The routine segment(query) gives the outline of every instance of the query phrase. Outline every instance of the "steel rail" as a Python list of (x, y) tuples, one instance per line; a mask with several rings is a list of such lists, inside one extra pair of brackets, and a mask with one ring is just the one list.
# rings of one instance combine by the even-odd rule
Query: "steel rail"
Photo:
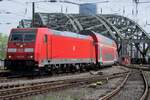
[(148, 88), (148, 82), (146, 78), (143, 70), (147, 70), (146, 71), (150, 70), (150, 68), (143, 67), (139, 66), (131, 67), (132, 66), (127, 66), (123, 65), (128, 68), (141, 70), (141, 73), (144, 81), (145, 89), (143, 94), (141, 98), (139, 99), (141, 100), (145, 100), (147, 98), (149, 86)]
[(148, 67), (140, 67), (145, 65), (120, 65), (126, 67), (126, 68), (135, 69), (141, 70), (150, 71), (150, 68)]
[[(139, 99), (141, 100), (145, 100), (147, 98), (149, 87), (148, 86), (148, 82), (146, 78), (143, 70), (147, 70), (146, 71), (150, 70), (150, 68), (138, 66), (134, 66), (134, 67), (123, 65), (123, 66), (128, 68), (141, 70), (141, 73), (144, 81), (145, 89), (143, 94), (141, 98)], [(133, 66), (133, 65), (132, 64), (132, 66)]]
[(83, 79), (83, 78), (76, 80), (77, 79), (72, 80), (68, 80), (67, 82), (67, 80), (57, 83), (58, 82), (52, 83), (46, 83), (38, 84), (31, 86), (18, 87), (10, 89), (5, 89), (0, 91), (0, 98), (5, 99), (10, 99), (18, 97), (22, 97), (34, 94), (42, 93), (42, 91), (47, 91), (55, 89), (58, 90), (56, 89), (64, 88), (72, 86), (76, 86), (86, 84), (88, 84), (96, 81), (103, 80), (113, 79), (114, 78), (121, 77), (125, 74), (127, 73), (121, 73), (119, 74), (114, 74), (108, 77), (103, 77), (103, 78), (98, 76), (94, 77), (87, 78)]
[(147, 80), (143, 71), (141, 73), (144, 81), (145, 87), (145, 89), (143, 94), (141, 98), (139, 99), (142, 100), (146, 100), (148, 93), (148, 84)]
[[(120, 84), (122, 85), (120, 85), (115, 89), (106, 95), (100, 98), (99, 100), (107, 100), (111, 98), (118, 93), (121, 89), (122, 88), (124, 87), (125, 83), (126, 83), (128, 78), (129, 78), (130, 73), (131, 75), (131, 70), (127, 75), (123, 82)], [(143, 71), (141, 71), (141, 75), (143, 79), (145, 88), (143, 93), (140, 99), (141, 100), (145, 100), (147, 98), (148, 92), (148, 83), (146, 79), (145, 75)]]
[[(21, 80), (18, 82), (12, 82), (14, 81), (4, 83), (0, 83), (0, 89), (7, 89), (12, 88), (16, 87), (14, 88), (27, 85), (30, 85), (37, 84), (35, 85), (45, 83), (50, 83), (51, 81), (51, 83), (63, 81), (67, 81), (80, 80), (84, 80), (87, 78), (81, 77), (80, 78), (66, 79), (59, 80), (53, 81), (55, 80), (51, 80), (48, 78), (44, 79), (40, 79), (30, 80), (28, 83), (26, 80), (22, 80), (21, 82)], [(112, 74), (104, 76), (96, 76), (100, 79), (101, 79), (105, 77), (109, 77), (109, 78), (114, 75)], [(120, 73), (113, 73), (117, 75), (127, 73), (128, 71)], [(93, 77), (94, 79), (94, 76), (91, 76), (91, 79)], [(88, 77), (87, 79), (89, 79)]]
[(108, 100), (109, 99), (121, 90), (121, 89), (125, 84), (127, 81), (127, 80), (129, 77), (131, 73), (131, 70), (126, 76), (123, 82), (115, 89), (109, 93), (99, 99), (100, 100)]

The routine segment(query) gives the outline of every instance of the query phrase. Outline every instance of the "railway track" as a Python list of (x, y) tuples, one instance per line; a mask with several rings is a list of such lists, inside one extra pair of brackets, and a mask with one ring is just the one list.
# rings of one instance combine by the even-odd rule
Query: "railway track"
[(150, 71), (150, 65), (137, 65), (133, 64), (135, 65), (121, 65), (131, 69), (136, 69), (141, 70)]
[(101, 100), (109, 100), (107, 99), (111, 100), (109, 99), (114, 100), (145, 100), (147, 96), (148, 92), (148, 85), (147, 81), (145, 77), (145, 75), (143, 71), (135, 70), (133, 71), (132, 71), (129, 73), (127, 75), (123, 82), (115, 89), (109, 93), (104, 96), (98, 99)]
[[(27, 72), (29, 73), (24, 72), (20, 73), (22, 72), (18, 73), (19, 72), (13, 72), (6, 70), (2, 71), (0, 73), (0, 83), (11, 82), (13, 82), (21, 80), (39, 79), (44, 78), (51, 77), (64, 76), (69, 75), (67, 76), (72, 75), (76, 75), (84, 73), (89, 73), (87, 72), (81, 72), (71, 73), (67, 73), (55, 74), (51, 75), (47, 73), (39, 74), (41, 73), (35, 72)], [(119, 66), (120, 67), (115, 67), (122, 70), (122, 71), (126, 71), (128, 70), (123, 67)], [(100, 70), (106, 69), (108, 68), (103, 68)], [(94, 72), (98, 72), (100, 71), (96, 71)]]
[[(150, 87), (150, 71), (144, 71), (144, 73), (146, 77), (146, 78), (148, 81), (149, 89)], [(148, 91), (148, 95), (146, 100), (150, 100), (150, 88)]]
[[(28, 74), (21, 74), (23, 73), (19, 74), (13, 74), (10, 72), (1, 72), (0, 75), (0, 83), (13, 82), (18, 81), (22, 81), (23, 79), (23, 81), (27, 80), (28, 82), (28, 80), (39, 79), (53, 77), (59, 77), (61, 74), (61, 76), (65, 76), (68, 75), (66, 76), (73, 75), (84, 74), (84, 72), (83, 73), (69, 73), (57, 74), (53, 75), (45, 74), (42, 75), (37, 73), (33, 74), (34, 73), (30, 74), (32, 73)], [(85, 72), (85, 73), (89, 73), (87, 72)]]
[[(51, 82), (53, 81), (49, 81), (35, 82), (35, 83), (33, 82), (29, 84), (15, 84), (17, 85), (13, 84), (8, 84), (10, 85), (6, 84), (5, 84), (4, 88), (1, 83), (0, 87), (1, 86), (0, 94), (0, 98), (4, 100), (7, 99), (14, 99), (27, 96), (33, 95), (46, 92), (51, 90), (64, 89), (64, 88), (76, 86), (85, 84), (89, 84), (93, 82), (99, 81), (99, 80), (103, 81), (107, 81), (107, 80), (119, 77), (122, 77), (128, 73), (129, 72), (125, 72), (123, 73), (117, 73), (110, 75), (106, 76), (100, 75), (102, 76), (98, 75), (95, 75), (90, 77), (82, 78), (80, 78), (68, 79), (55, 81)], [(7, 88), (6, 86), (7, 86), (8, 86)]]
[(26, 80), (33, 79), (39, 77), (39, 75), (32, 74), (22, 73), (18, 73), (7, 71), (2, 71), (4, 72), (0, 72), (0, 83), (13, 82), (20, 80)]

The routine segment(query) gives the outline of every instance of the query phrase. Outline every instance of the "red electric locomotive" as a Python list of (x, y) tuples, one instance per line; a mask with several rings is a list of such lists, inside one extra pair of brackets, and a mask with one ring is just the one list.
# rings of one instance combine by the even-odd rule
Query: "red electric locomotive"
[[(7, 56), (5, 62), (5, 67), (8, 67), (6, 68), (11, 70), (36, 69), (42, 69), (50, 71), (58, 69), (64, 70), (69, 69), (69, 70), (82, 68), (88, 68), (87, 65), (111, 65), (115, 63), (117, 59), (117, 49), (116, 45), (114, 41), (94, 32), (90, 31), (83, 31), (79, 33), (74, 33), (70, 32), (62, 31), (51, 30), (47, 28), (14, 28), (16, 29), (12, 29), (9, 38), (7, 49)], [(96, 66), (92, 66), (90, 67), (94, 67)]]

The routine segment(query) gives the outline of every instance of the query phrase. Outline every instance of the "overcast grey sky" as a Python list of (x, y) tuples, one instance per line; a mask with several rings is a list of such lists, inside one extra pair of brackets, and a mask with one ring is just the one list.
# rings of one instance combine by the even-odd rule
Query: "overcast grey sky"
[[(136, 21), (149, 33), (150, 33), (150, 25), (145, 25), (147, 20), (147, 24), (150, 24), (150, 3), (146, 3), (142, 3), (138, 5), (138, 10), (139, 12), (137, 16), (136, 17), (135, 11), (135, 7), (136, 7), (132, 0), (107, 0), (111, 2), (105, 3), (99, 3), (97, 4), (98, 8), (98, 13), (101, 13), (101, 8), (102, 10), (102, 14), (116, 14), (125, 16), (130, 18)], [(32, 13), (31, 3), (27, 3), (25, 2), (40, 1), (42, 0), (4, 0), (0, 2), (0, 33), (4, 33), (9, 34), (10, 29), (16, 27), (21, 19), (31, 19)], [(36, 12), (47, 12), (51, 13), (56, 12), (61, 12), (61, 6), (63, 7), (63, 11), (65, 14), (66, 8), (68, 8), (68, 12), (66, 13), (77, 13), (79, 12), (79, 8), (77, 5), (62, 3), (36, 3), (36, 7), (35, 8)], [(102, 1), (106, 1), (104, 0), (69, 0), (67, 1), (80, 2), (91, 2)], [(148, 1), (150, 2), (150, 0), (139, 0), (140, 2), (144, 2)], [(7, 13), (12, 12), (9, 14)]]

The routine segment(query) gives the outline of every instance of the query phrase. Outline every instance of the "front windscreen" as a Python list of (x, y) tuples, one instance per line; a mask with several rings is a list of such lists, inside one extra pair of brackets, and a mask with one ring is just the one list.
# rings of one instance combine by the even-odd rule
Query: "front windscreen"
[(29, 34), (24, 34), (24, 42), (27, 42), (30, 41), (28, 42), (35, 41), (35, 33), (27, 33)]
[(35, 36), (36, 38), (35, 32), (30, 31), (32, 32), (28, 31), (12, 31), (10, 38), (10, 41), (19, 42), (30, 42), (35, 41)]
[(11, 37), (11, 41), (17, 41), (15, 42), (19, 41), (17, 42), (23, 41), (23, 36), (24, 35), (20, 34), (13, 33)]

